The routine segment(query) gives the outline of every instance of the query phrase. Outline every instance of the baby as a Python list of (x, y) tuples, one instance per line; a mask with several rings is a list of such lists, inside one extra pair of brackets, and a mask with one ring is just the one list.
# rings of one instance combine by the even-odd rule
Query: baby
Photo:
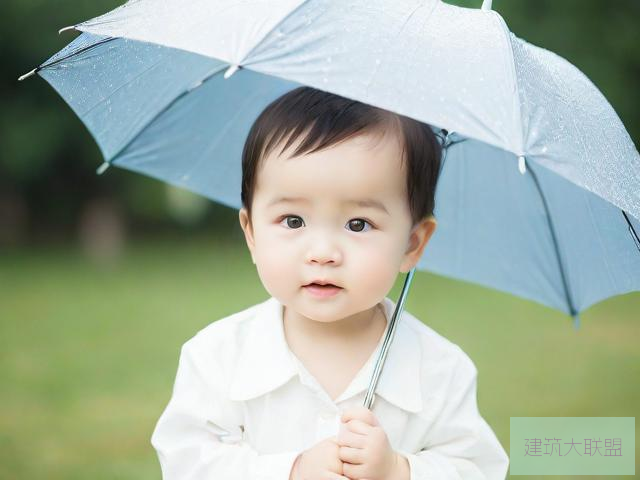
[(263, 111), (250, 130), (243, 152), (242, 207), (238, 216), (254, 264), (270, 299), (210, 324), (183, 345), (172, 397), (153, 431), (151, 442), (158, 453), (164, 480), (290, 480), (359, 479), (376, 480), (505, 479), (509, 460), (497, 437), (478, 412), (476, 398), (477, 369), (463, 350), (405, 311), (400, 318), (380, 379), (371, 411), (361, 406), (395, 305), (387, 296), (400, 272), (409, 272), (418, 262), (437, 224), (432, 213), (441, 157), (441, 146), (428, 124), (309, 87), (299, 87), (278, 98)]

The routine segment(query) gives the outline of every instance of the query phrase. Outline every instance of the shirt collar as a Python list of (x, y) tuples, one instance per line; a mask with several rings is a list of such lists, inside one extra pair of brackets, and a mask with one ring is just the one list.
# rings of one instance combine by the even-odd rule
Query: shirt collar
[[(286, 383), (299, 372), (285, 338), (282, 313), (284, 307), (274, 296), (258, 305), (239, 358), (229, 393), (232, 400), (244, 401), (272, 391)], [(409, 313), (405, 311), (397, 322), (396, 330), (383, 367), (375, 393), (403, 410), (415, 413), (422, 409), (421, 381), (421, 357), (420, 340), (406, 323)], [(367, 390), (376, 361), (384, 340), (384, 333), (375, 350), (364, 367), (344, 392), (336, 399), (336, 403), (349, 398)], [(386, 297), (381, 302), (388, 323), (395, 309), (395, 302)]]

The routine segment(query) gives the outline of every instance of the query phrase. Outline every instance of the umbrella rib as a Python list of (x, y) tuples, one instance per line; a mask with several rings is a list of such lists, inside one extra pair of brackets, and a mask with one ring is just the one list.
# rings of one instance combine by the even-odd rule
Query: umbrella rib
[[(146, 124), (149, 125), (163, 113), (169, 109), (174, 103), (195, 88), (200, 87), (203, 83), (224, 70), (229, 66), (225, 63), (223, 68), (217, 69), (212, 73), (206, 76), (199, 82), (186, 90), (176, 97), (153, 117), (151, 121)], [(303, 0), (301, 4), (300, 4), (281, 19), (257, 42), (245, 56), (246, 60), (250, 55), (265, 39), (273, 31), (295, 12), (309, 2), (309, 0)], [(102, 165), (99, 169), (103, 172), (108, 165), (115, 165), (115, 161), (119, 155), (129, 147), (141, 134), (146, 128), (146, 126), (138, 132), (122, 147), (113, 155), (111, 159), (106, 161), (107, 165)], [(242, 62), (239, 62), (238, 66), (240, 67)]]
[[(413, 9), (409, 15), (406, 18), (393, 38), (395, 41), (405, 28), (407, 24), (417, 11), (425, 5), (419, 5)], [(373, 72), (368, 80), (366, 85), (364, 94), (365, 98), (369, 98), (369, 89), (374, 79), (378, 73), (381, 63), (376, 63)], [(431, 15), (426, 15), (424, 24), (423, 25), (427, 23)], [(417, 47), (417, 41), (413, 52), (414, 54)], [(403, 80), (403, 86), (406, 81), (406, 76)], [(432, 11), (435, 7), (435, 2), (432, 6)], [(391, 39), (387, 42), (390, 43)]]
[(534, 183), (540, 195), (545, 210), (547, 221), (551, 235), (554, 248), (564, 290), (566, 299), (570, 311), (570, 315), (574, 318), (574, 324), (577, 329), (578, 323), (578, 313), (574, 305), (570, 292), (565, 272), (559, 251), (559, 248), (556, 233), (551, 218), (549, 207), (536, 175), (530, 163), (528, 171), (529, 171), (534, 181)]
[(238, 62), (238, 66), (241, 67), (243, 62), (250, 57), (253, 52), (261, 45), (270, 34), (278, 28), (290, 17), (308, 3), (311, 1), (309, 0), (302, 0), (302, 2), (290, 11), (285, 15), (268, 30), (249, 50), (244, 56), (243, 60)]
[(111, 159), (107, 160), (107, 163), (114, 166), (116, 158), (121, 154), (158, 118), (175, 104), (179, 100), (196, 88), (200, 87), (205, 82), (212, 78), (226, 69), (228, 65), (225, 63), (221, 67), (217, 68), (212, 72), (208, 74), (201, 80), (193, 86), (186, 89), (174, 98), (153, 116), (154, 117), (130, 139), (113, 155)]
[(454, 132), (449, 132), (445, 129), (440, 129), (439, 133), (435, 133), (436, 137), (441, 138), (440, 146), (442, 151), (441, 154), (441, 159), (437, 178), (439, 179), (443, 170), (447, 154), (449, 148), (459, 143), (465, 142), (469, 139), (465, 138), (461, 138), (457, 140), (451, 140), (450, 137)]
[(640, 252), (640, 238), (638, 237), (638, 233), (636, 232), (627, 215), (625, 211), (621, 210), (624, 217), (628, 225), (629, 232), (633, 239), (636, 247)]
[(93, 48), (114, 40), (118, 37), (107, 37), (95, 43), (82, 48), (78, 50), (72, 52), (48, 64), (43, 64), (37, 67), (36, 71), (55, 65), (60, 62), (78, 54), (82, 53)]

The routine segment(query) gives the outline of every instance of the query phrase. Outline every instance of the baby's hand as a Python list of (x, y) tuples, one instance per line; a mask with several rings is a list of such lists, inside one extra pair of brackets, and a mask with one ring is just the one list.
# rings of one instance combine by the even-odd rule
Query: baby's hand
[(323, 440), (301, 454), (294, 463), (290, 475), (290, 480), (351, 480), (343, 475), (343, 466), (342, 462), (338, 457), (338, 446), (336, 437), (334, 436)]
[(372, 412), (363, 406), (346, 409), (341, 418), (341, 427), (337, 439), (339, 447), (339, 459), (343, 462), (343, 474), (349, 478), (355, 480), (365, 479), (370, 480), (388, 480), (396, 478), (399, 460), (398, 455), (391, 447), (386, 434)]

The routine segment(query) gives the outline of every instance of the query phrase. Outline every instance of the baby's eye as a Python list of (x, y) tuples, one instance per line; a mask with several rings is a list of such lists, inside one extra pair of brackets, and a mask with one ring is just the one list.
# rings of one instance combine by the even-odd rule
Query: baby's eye
[[(281, 223), (286, 220), (287, 226), (292, 229), (296, 229), (305, 224), (304, 223), (302, 219), (302, 218), (296, 215), (285, 215), (282, 219), (280, 223)], [(294, 219), (292, 220), (289, 219)]]
[[(356, 218), (349, 221), (347, 225), (349, 225), (353, 232), (358, 232), (367, 231), (371, 229), (372, 226), (370, 222), (364, 219)], [(304, 225), (304, 222), (300, 216), (294, 215), (286, 215), (281, 218), (280, 224), (285, 221), (288, 228), (293, 229), (297, 229)], [(366, 225), (369, 225), (369, 229), (365, 229)]]
[(372, 225), (366, 220), (358, 218), (349, 221), (348, 224), (355, 230), (351, 230), (357, 232), (367, 231), (369, 230), (365, 230), (365, 225), (369, 225), (371, 227)]

